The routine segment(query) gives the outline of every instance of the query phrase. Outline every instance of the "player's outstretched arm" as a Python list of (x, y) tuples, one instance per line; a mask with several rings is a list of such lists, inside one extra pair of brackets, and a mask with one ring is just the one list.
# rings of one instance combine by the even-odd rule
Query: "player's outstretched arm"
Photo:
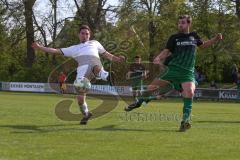
[(121, 56), (116, 56), (108, 52), (105, 52), (103, 55), (103, 57), (111, 61), (118, 62), (123, 62), (127, 59), (125, 57), (120, 55)]
[(219, 41), (222, 40), (222, 35), (223, 34), (219, 33), (217, 34), (216, 35), (216, 36), (212, 38), (211, 39), (204, 42), (200, 47), (202, 48), (206, 48)]
[(61, 54), (61, 53), (60, 49), (51, 48), (49, 47), (45, 47), (36, 42), (32, 43), (32, 48), (36, 50), (40, 50), (47, 53), (57, 54)]
[(159, 64), (157, 65), (163, 64), (164, 60), (169, 56), (171, 55), (171, 51), (170, 53), (169, 49), (163, 49), (165, 50), (161, 51), (159, 55), (155, 57), (154, 61), (152, 62), (155, 64)]

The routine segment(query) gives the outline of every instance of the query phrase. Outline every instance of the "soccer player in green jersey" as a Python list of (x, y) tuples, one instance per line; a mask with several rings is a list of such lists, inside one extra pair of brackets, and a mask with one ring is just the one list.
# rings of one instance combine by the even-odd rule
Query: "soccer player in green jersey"
[(144, 95), (140, 98), (134, 103), (126, 107), (125, 106), (125, 111), (130, 111), (141, 106), (143, 102), (149, 102), (149, 101), (157, 98), (157, 96), (152, 95), (148, 97), (149, 93), (153, 93), (157, 90), (161, 90), (163, 88), (167, 88), (170, 90), (166, 90), (165, 93), (169, 92), (173, 88), (180, 91), (183, 98), (183, 115), (179, 131), (185, 131), (191, 127), (190, 122), (189, 124), (195, 88), (195, 82), (194, 71), (196, 54), (196, 50), (197, 46), (204, 48), (208, 47), (213, 44), (222, 39), (222, 35), (223, 34), (219, 33), (211, 39), (203, 42), (196, 32), (190, 32), (190, 28), (192, 23), (192, 18), (188, 15), (179, 16), (178, 25), (179, 33), (171, 35), (164, 50), (157, 56), (155, 57), (154, 62), (156, 64), (168, 66), (164, 73), (159, 77), (153, 80), (151, 84), (148, 86), (147, 90)]
[(136, 55), (134, 58), (134, 63), (131, 64), (129, 70), (129, 72), (127, 74), (127, 79), (129, 79), (131, 80), (132, 90), (133, 95), (134, 99), (138, 96), (140, 96), (143, 85), (143, 79), (146, 78), (147, 74), (147, 72), (144, 65), (141, 62), (141, 57), (140, 55)]

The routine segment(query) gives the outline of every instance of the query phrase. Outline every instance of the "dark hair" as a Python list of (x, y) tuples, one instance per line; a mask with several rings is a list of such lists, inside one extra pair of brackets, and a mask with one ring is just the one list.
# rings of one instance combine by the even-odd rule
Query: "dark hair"
[(191, 23), (192, 21), (192, 19), (190, 15), (180, 15), (178, 19), (185, 19), (186, 18), (187, 19), (187, 23)]
[(90, 27), (87, 25), (81, 25), (79, 29), (79, 33), (82, 29), (86, 29), (90, 31), (88, 32), (91, 32)]
[(139, 55), (137, 55), (133, 58), (141, 58), (141, 56)]

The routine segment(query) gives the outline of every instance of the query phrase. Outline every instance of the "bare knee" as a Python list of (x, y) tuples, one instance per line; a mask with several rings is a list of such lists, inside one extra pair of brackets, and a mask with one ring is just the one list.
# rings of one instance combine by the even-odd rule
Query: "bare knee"
[(184, 90), (183, 92), (183, 96), (187, 98), (193, 98), (194, 96), (194, 90), (192, 89), (187, 89), (189, 90)]
[(101, 71), (102, 67), (101, 67), (97, 65), (93, 67), (93, 72), (95, 75), (99, 75), (97, 74)]
[(184, 97), (189, 98), (193, 98), (194, 96), (195, 88), (195, 84), (192, 82), (186, 82), (182, 84), (183, 92), (182, 93)]
[(159, 87), (156, 85), (148, 85), (147, 88), (148, 91), (153, 91), (157, 89)]

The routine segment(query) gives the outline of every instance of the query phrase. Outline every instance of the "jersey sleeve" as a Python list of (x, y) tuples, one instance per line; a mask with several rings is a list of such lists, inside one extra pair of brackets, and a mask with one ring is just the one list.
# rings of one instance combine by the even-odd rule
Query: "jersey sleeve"
[(199, 46), (203, 44), (203, 42), (199, 35), (195, 32), (194, 33), (194, 37), (196, 41), (197, 46)]
[(105, 48), (97, 41), (95, 41), (95, 43), (97, 47), (99, 54), (102, 54), (106, 52)]
[(175, 44), (174, 43), (174, 36), (172, 35), (168, 40), (165, 48), (169, 50), (171, 51), (169, 52), (173, 52)]
[(77, 53), (78, 49), (76, 45), (73, 46), (72, 46), (65, 48), (60, 48), (60, 50), (64, 56), (71, 57), (75, 57), (73, 56)]

